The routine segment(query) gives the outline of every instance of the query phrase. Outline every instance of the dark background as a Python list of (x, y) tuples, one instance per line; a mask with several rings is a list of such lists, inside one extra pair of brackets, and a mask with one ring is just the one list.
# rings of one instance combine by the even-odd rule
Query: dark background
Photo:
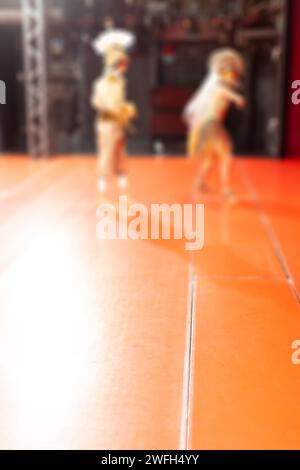
[[(237, 152), (242, 154), (278, 156), (297, 151), (293, 131), (298, 110), (291, 108), (289, 94), (289, 78), (295, 74), (297, 57), (292, 46), (297, 40), (297, 29), (296, 14), (300, 18), (299, 0), (221, 0), (45, 0), (47, 33), (48, 94), (51, 153), (69, 153), (94, 152), (93, 112), (90, 107), (89, 100), (92, 83), (101, 71), (101, 61), (92, 50), (91, 42), (106, 25), (108, 18), (112, 18), (116, 26), (124, 27), (135, 32), (137, 39), (129, 75), (129, 97), (135, 101), (139, 107), (138, 132), (129, 142), (130, 152), (141, 154), (157, 153), (178, 154), (184, 153), (185, 128), (181, 116), (183, 106), (205, 76), (207, 57), (217, 47), (232, 46), (243, 52), (247, 65), (247, 76), (243, 86), (250, 106), (242, 113), (232, 109), (227, 124), (234, 136)], [(2, 152), (22, 152), (26, 151), (24, 88), (21, 20), (5, 20), (4, 12), (19, 7), (19, 1), (0, 1), (0, 79), (7, 83), (7, 105), (1, 107), (0, 148)]]

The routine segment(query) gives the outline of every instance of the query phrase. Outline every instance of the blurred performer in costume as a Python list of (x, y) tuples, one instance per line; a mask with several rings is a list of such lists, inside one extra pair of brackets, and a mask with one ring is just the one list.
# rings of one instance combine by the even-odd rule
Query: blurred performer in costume
[(231, 104), (233, 104), (242, 109), (246, 104), (245, 98), (236, 91), (239, 86), (245, 70), (244, 60), (239, 53), (230, 49), (221, 49), (212, 54), (209, 60), (209, 73), (205, 81), (187, 105), (184, 111), (184, 116), (189, 128), (188, 137), (188, 146), (187, 151), (190, 158), (200, 158), (201, 164), (196, 186), (201, 190), (204, 190), (207, 176), (214, 162), (218, 164), (223, 193), (225, 198), (234, 203), (235, 197), (230, 186), (230, 170), (233, 148), (232, 141), (224, 126), (224, 121)]
[(131, 121), (137, 116), (137, 111), (134, 104), (126, 101), (126, 80), (125, 75), (128, 69), (129, 63), (129, 59), (127, 51), (135, 42), (135, 38), (133, 34), (124, 30), (110, 29), (99, 36), (94, 42), (94, 50), (103, 57), (104, 63), (104, 69), (102, 75), (94, 82), (91, 100), (92, 106), (97, 110), (97, 116), (95, 125), (96, 131), (98, 158), (98, 188), (102, 195), (111, 190), (111, 186), (116, 180), (119, 190), (125, 191), (127, 187), (127, 176), (125, 142), (125, 138), (126, 130), (130, 129)]

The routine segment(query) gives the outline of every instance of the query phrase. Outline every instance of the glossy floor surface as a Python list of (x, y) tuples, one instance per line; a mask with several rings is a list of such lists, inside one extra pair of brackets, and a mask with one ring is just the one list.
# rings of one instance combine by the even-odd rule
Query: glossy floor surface
[(195, 164), (177, 159), (135, 159), (130, 162), (132, 195), (136, 201), (148, 203), (205, 202), (205, 248), (197, 253), (187, 253), (183, 241), (100, 241), (96, 235), (95, 159), (89, 157), (55, 158), (49, 161), (32, 161), (25, 157), (0, 158), (0, 370), (0, 449), (282, 449), (300, 448), (300, 366), (292, 362), (292, 344), (300, 338), (300, 162), (290, 161), (279, 163), (262, 160), (236, 160), (233, 169), (233, 184), (240, 201), (232, 206), (224, 203), (213, 190), (202, 197), (191, 190)]

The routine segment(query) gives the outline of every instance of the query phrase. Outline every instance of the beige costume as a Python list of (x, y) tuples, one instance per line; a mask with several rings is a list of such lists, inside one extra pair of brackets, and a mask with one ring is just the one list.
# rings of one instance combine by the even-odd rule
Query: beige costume
[(125, 140), (123, 123), (121, 122), (122, 110), (125, 103), (125, 81), (123, 77), (112, 71), (108, 71), (103, 77), (96, 81), (92, 97), (92, 104), (98, 113), (96, 120), (95, 126), (97, 142), (98, 164), (98, 168), (99, 176), (104, 176), (117, 175), (125, 172), (126, 168), (125, 155)]
[(126, 50), (134, 41), (134, 37), (126, 31), (112, 30), (103, 34), (96, 40), (94, 45), (96, 50), (103, 56), (105, 62), (103, 75), (94, 83), (91, 101), (92, 106), (97, 110), (97, 116), (95, 126), (97, 142), (98, 162), (98, 174), (100, 178), (106, 178), (110, 176), (118, 176), (123, 175), (126, 171), (125, 138), (125, 131), (136, 114), (135, 105), (126, 101), (126, 80), (122, 71), (119, 66), (122, 62), (128, 60)]

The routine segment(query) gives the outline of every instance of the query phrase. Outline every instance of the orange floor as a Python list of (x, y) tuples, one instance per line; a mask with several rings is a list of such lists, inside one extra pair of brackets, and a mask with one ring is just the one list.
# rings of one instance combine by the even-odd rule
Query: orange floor
[[(292, 365), (292, 343), (300, 338), (300, 247), (300, 161), (272, 162), (265, 160), (235, 160), (233, 172), (234, 186), (240, 200), (236, 206), (227, 206), (213, 192), (198, 201), (205, 203), (205, 249), (193, 255), (186, 253), (182, 242), (120, 241), (99, 241), (96, 236), (95, 195), (95, 159), (88, 157), (56, 158), (49, 161), (32, 161), (24, 157), (0, 158), (0, 234), (1, 251), (0, 306), (0, 449), (285, 449), (300, 448), (300, 366)], [(186, 203), (192, 200), (191, 183), (195, 169), (194, 164), (178, 159), (132, 159), (131, 164), (132, 193), (135, 199), (144, 202)]]

